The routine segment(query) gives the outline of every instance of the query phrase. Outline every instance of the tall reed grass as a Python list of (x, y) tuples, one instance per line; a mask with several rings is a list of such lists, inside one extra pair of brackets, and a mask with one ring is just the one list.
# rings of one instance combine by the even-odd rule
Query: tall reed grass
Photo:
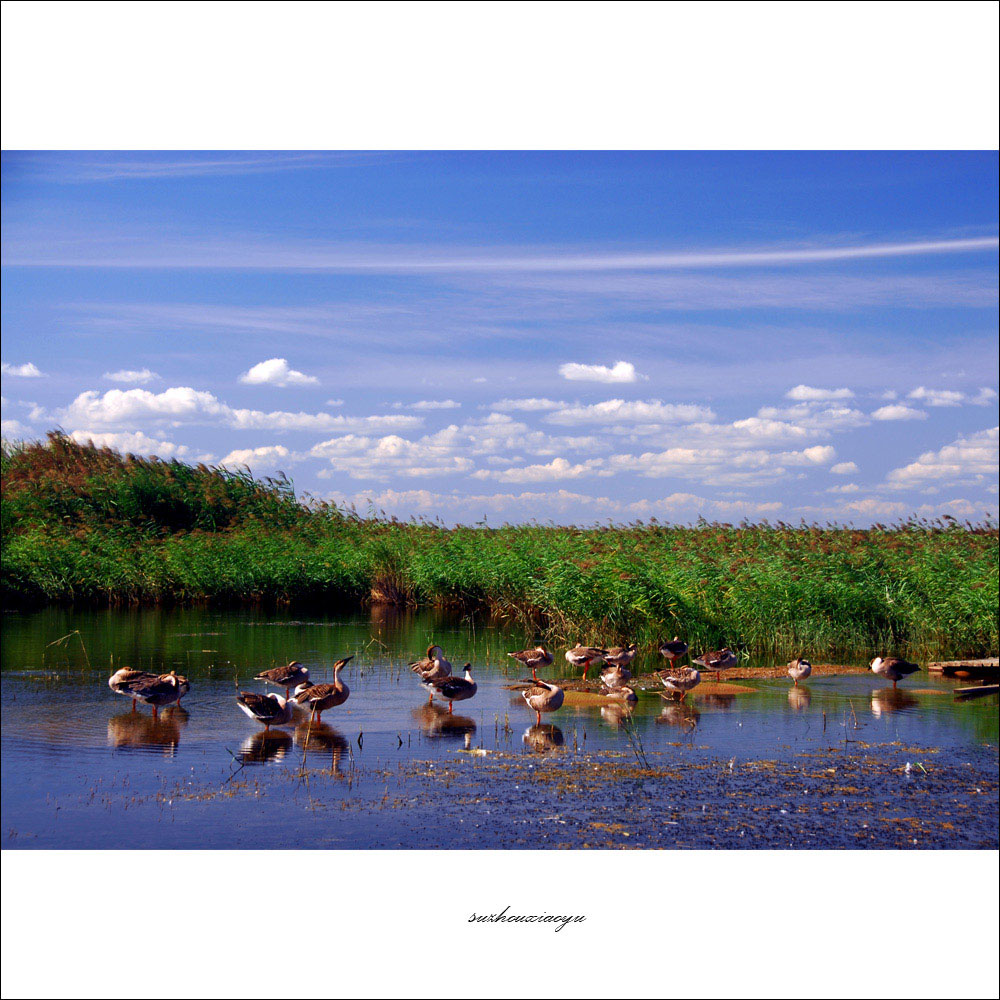
[(689, 527), (654, 522), (593, 528), (536, 525), (445, 528), (435, 523), (366, 516), (319, 502), (301, 503), (287, 478), (256, 480), (247, 473), (121, 455), (52, 433), (45, 442), (2, 448), (3, 597), (23, 601), (80, 601), (110, 604), (169, 602), (386, 602), (485, 611), (553, 640), (608, 641), (629, 637), (648, 643), (677, 633), (698, 644), (742, 642), (755, 651), (805, 649), (814, 657), (846, 650), (906, 649), (929, 656), (994, 655), (998, 646), (998, 532), (996, 524), (916, 520), (864, 529), (827, 525), (697, 523)]

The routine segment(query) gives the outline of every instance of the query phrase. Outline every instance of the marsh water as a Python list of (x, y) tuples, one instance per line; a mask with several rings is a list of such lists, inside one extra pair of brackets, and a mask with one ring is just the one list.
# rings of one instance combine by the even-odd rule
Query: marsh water
[[(47, 609), (4, 613), (2, 655), (2, 823), (6, 848), (285, 848), (724, 847), (997, 847), (997, 698), (955, 702), (952, 681), (920, 672), (895, 690), (869, 673), (815, 675), (797, 689), (784, 678), (737, 681), (743, 694), (693, 697), (680, 706), (644, 690), (630, 714), (614, 706), (565, 706), (538, 725), (512, 685), (526, 675), (504, 652), (531, 644), (523, 632), (430, 612), (292, 613), (203, 609), (83, 610)], [(309, 667), (314, 682), (332, 679), (328, 666), (349, 653), (350, 700), (311, 725), (306, 715), (267, 734), (236, 707), (239, 690), (266, 690), (252, 675), (295, 658)], [(456, 667), (470, 660), (479, 686), (475, 699), (454, 706), (430, 705), (407, 665), (433, 641), (441, 644)], [(162, 710), (157, 718), (109, 690), (106, 678), (122, 665), (187, 675), (192, 687), (180, 706)], [(548, 678), (576, 677), (559, 652)]]

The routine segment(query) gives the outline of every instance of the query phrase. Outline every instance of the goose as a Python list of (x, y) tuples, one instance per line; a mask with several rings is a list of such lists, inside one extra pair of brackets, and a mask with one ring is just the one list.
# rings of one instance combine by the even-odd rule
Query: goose
[(892, 681), (894, 689), (896, 688), (897, 682), (907, 676), (916, 672), (921, 669), (917, 664), (898, 657), (883, 657), (879, 656), (872, 660), (870, 666), (873, 672)]
[(294, 717), (293, 707), (289, 700), (275, 693), (264, 695), (252, 692), (241, 692), (237, 697), (237, 701), (242, 711), (254, 720), (263, 724), (267, 732), (272, 725), (285, 725), (292, 721)]
[(737, 655), (730, 649), (726, 647), (718, 651), (706, 652), (693, 659), (693, 663), (707, 671), (719, 673), (721, 678), (721, 671), (737, 666)]
[(449, 714), (453, 709), (453, 702), (471, 699), (476, 694), (477, 686), (472, 677), (471, 663), (466, 663), (464, 667), (465, 678), (449, 677), (439, 680), (434, 680), (429, 682), (437, 696), (443, 700), (447, 700), (449, 704)]
[(108, 680), (108, 685), (113, 692), (131, 698), (132, 704), (132, 711), (135, 712), (137, 707), (137, 698), (132, 691), (132, 687), (140, 682), (147, 683), (157, 680), (159, 675), (125, 666), (114, 672)]
[(799, 657), (787, 664), (787, 673), (793, 680), (794, 686), (798, 686), (799, 681), (807, 678), (811, 675), (812, 669), (811, 663), (806, 659)]
[(528, 706), (536, 712), (536, 725), (541, 725), (541, 713), (555, 711), (562, 706), (564, 699), (563, 688), (535, 677), (536, 684), (522, 691), (522, 696)]
[(673, 693), (678, 693), (682, 696), (678, 700), (683, 701), (689, 692), (701, 682), (701, 676), (699, 671), (692, 667), (684, 667), (678, 672), (671, 674), (659, 674), (660, 681), (667, 690)]
[(603, 659), (605, 654), (605, 650), (597, 647), (588, 647), (578, 644), (565, 652), (565, 659), (572, 665), (576, 667), (583, 667), (583, 678), (586, 679), (589, 668), (595, 661)]
[(602, 684), (605, 689), (613, 689), (621, 687), (625, 681), (631, 679), (631, 672), (627, 667), (615, 665), (609, 665), (602, 670), (600, 675)]
[(634, 704), (638, 701), (638, 697), (635, 691), (632, 687), (625, 685), (620, 685), (612, 688), (605, 687), (601, 693), (606, 697), (620, 703)]
[(411, 670), (417, 673), (421, 679), (421, 685), (429, 694), (428, 705), (433, 701), (434, 691), (431, 682), (444, 679), (452, 675), (452, 664), (445, 658), (443, 649), (437, 645), (429, 645), (425, 658), (409, 663)]
[(515, 652), (508, 652), (508, 655), (531, 669), (533, 678), (536, 683), (540, 683), (537, 677), (537, 668), (552, 665), (554, 659), (552, 655), (544, 645), (539, 645), (533, 648)]
[(658, 646), (658, 651), (668, 662), (671, 667), (675, 664), (676, 660), (680, 659), (687, 653), (689, 648), (688, 643), (682, 641), (675, 635), (672, 640), (663, 642)]
[(603, 658), (607, 664), (622, 667), (628, 666), (635, 658), (638, 649), (637, 644), (633, 642), (626, 646), (618, 647), (610, 647), (606, 649)]
[(190, 685), (187, 678), (172, 671), (168, 674), (156, 675), (131, 682), (128, 692), (129, 696), (151, 706), (153, 718), (157, 717), (159, 707), (171, 704), (179, 704), (183, 695), (189, 691)]
[(297, 685), (309, 681), (309, 670), (297, 661), (292, 661), (286, 666), (275, 667), (255, 675), (254, 679), (285, 689), (285, 699), (289, 699), (291, 689)]
[(300, 685), (295, 689), (295, 702), (301, 705), (308, 705), (316, 722), (321, 722), (322, 712), (342, 704), (349, 698), (350, 690), (346, 683), (340, 680), (339, 674), (342, 669), (354, 656), (349, 656), (336, 661), (333, 665), (334, 679), (333, 683), (323, 684), (313, 684), (309, 683)]

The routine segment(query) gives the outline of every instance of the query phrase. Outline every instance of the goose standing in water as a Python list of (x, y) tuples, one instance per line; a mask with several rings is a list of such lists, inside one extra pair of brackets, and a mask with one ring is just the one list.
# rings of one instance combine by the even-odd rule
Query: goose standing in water
[(179, 704), (181, 699), (190, 689), (190, 685), (186, 677), (172, 671), (167, 674), (155, 675), (132, 682), (126, 694), (151, 706), (153, 718), (157, 717), (159, 708), (171, 704)]
[(682, 658), (687, 653), (689, 648), (688, 643), (682, 641), (675, 635), (672, 640), (663, 642), (659, 645), (658, 650), (659, 654), (667, 660), (670, 667), (674, 666), (677, 660)]
[(738, 661), (735, 653), (730, 648), (726, 647), (718, 651), (706, 652), (692, 660), (693, 663), (707, 671), (717, 673), (721, 676), (722, 671), (735, 667)]
[(127, 666), (119, 669), (108, 679), (108, 685), (113, 692), (131, 698), (133, 713), (137, 707), (137, 696), (133, 693), (132, 687), (140, 683), (148, 683), (156, 681), (160, 675), (141, 670), (137, 670)]
[(616, 665), (608, 665), (601, 672), (601, 679), (605, 694), (609, 690), (619, 688), (632, 677), (631, 672), (627, 667)]
[(670, 692), (680, 694), (680, 701), (684, 700), (689, 692), (701, 682), (701, 676), (698, 670), (692, 667), (685, 667), (672, 674), (666, 674), (662, 673), (658, 675), (663, 686)]
[(812, 669), (811, 663), (806, 659), (799, 657), (788, 664), (787, 671), (788, 675), (793, 679), (794, 686), (798, 686), (799, 681), (807, 678), (811, 675)]
[(594, 662), (604, 659), (605, 650), (597, 647), (588, 647), (578, 644), (565, 652), (565, 659), (572, 665), (576, 667), (583, 666), (583, 679), (586, 679), (589, 668)]
[(285, 699), (289, 699), (291, 689), (298, 685), (309, 681), (309, 672), (307, 668), (297, 661), (292, 661), (286, 666), (275, 667), (255, 675), (254, 679), (285, 689)]
[(263, 695), (253, 692), (241, 692), (237, 697), (237, 701), (242, 711), (256, 721), (263, 724), (267, 732), (273, 724), (278, 726), (287, 724), (293, 720), (294, 712), (291, 703), (283, 697), (274, 693)]
[(634, 705), (638, 700), (637, 694), (632, 687), (625, 685), (619, 685), (613, 688), (606, 688), (602, 690), (602, 694), (609, 699), (621, 704)]
[(540, 679), (536, 678), (536, 684), (522, 691), (522, 696), (529, 707), (536, 712), (536, 725), (541, 725), (541, 713), (555, 711), (562, 706), (564, 699), (564, 692), (560, 687)]
[(443, 700), (447, 700), (449, 704), (448, 712), (453, 713), (453, 702), (471, 699), (476, 694), (477, 686), (472, 677), (471, 668), (471, 663), (466, 663), (464, 668), (465, 678), (450, 677), (429, 682), (437, 696)]
[(539, 645), (533, 648), (515, 652), (508, 652), (508, 656), (513, 658), (531, 669), (533, 678), (536, 683), (541, 683), (537, 677), (537, 669), (552, 664), (554, 659), (552, 655), (544, 645)]
[(421, 685), (429, 694), (428, 704), (432, 703), (435, 691), (434, 684), (451, 676), (452, 672), (452, 664), (445, 658), (443, 649), (437, 645), (430, 645), (427, 650), (425, 658), (409, 663), (411, 670), (417, 673), (420, 678)]
[(871, 661), (870, 667), (873, 672), (892, 681), (894, 690), (898, 681), (920, 670), (920, 666), (902, 658), (889, 656), (890, 657), (877, 657)]
[(295, 700), (298, 704), (310, 707), (312, 716), (317, 723), (321, 721), (322, 712), (342, 704), (349, 698), (350, 690), (346, 683), (340, 680), (340, 672), (354, 656), (348, 656), (337, 661), (333, 664), (334, 682), (326, 684), (303, 684), (298, 686), (295, 691)]
[(610, 647), (605, 650), (603, 658), (607, 664), (619, 667), (626, 667), (631, 664), (635, 658), (638, 649), (637, 644), (633, 642), (625, 646), (615, 647)]

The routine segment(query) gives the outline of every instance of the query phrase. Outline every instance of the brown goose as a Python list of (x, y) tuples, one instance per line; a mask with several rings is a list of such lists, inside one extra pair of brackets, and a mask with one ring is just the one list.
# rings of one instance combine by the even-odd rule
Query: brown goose
[(294, 713), (291, 703), (280, 695), (273, 693), (263, 695), (253, 692), (241, 692), (237, 697), (237, 701), (242, 711), (254, 720), (263, 724), (266, 732), (273, 725), (284, 725), (292, 721)]
[(668, 691), (681, 694), (680, 701), (684, 700), (689, 692), (701, 682), (701, 676), (699, 671), (692, 667), (685, 667), (672, 674), (662, 673), (658, 675), (663, 685)]
[(130, 696), (152, 706), (152, 714), (155, 719), (158, 713), (158, 708), (170, 704), (179, 704), (183, 695), (189, 691), (190, 685), (186, 678), (172, 670), (169, 674), (153, 675), (149, 678), (137, 680), (130, 685), (129, 692)]
[(529, 707), (536, 712), (536, 725), (541, 725), (541, 713), (555, 711), (562, 706), (564, 699), (564, 692), (560, 687), (540, 679), (536, 678), (536, 684), (522, 691), (522, 696)]
[(803, 658), (799, 657), (789, 663), (787, 667), (787, 673), (793, 680), (794, 686), (798, 686), (799, 680), (804, 680), (810, 676), (812, 671), (812, 666), (810, 662)]
[(321, 722), (322, 712), (342, 704), (349, 698), (350, 690), (346, 683), (340, 680), (339, 674), (342, 669), (354, 656), (350, 656), (336, 661), (333, 665), (334, 679), (333, 683), (323, 684), (313, 684), (309, 683), (300, 685), (296, 688), (294, 700), (299, 704), (310, 707), (312, 715), (316, 722)]
[(604, 696), (617, 702), (629, 704), (635, 704), (638, 700), (637, 694), (632, 687), (625, 685), (619, 685), (613, 688), (605, 687), (601, 692)]
[(436, 645), (430, 645), (427, 650), (425, 658), (410, 663), (411, 670), (417, 673), (420, 678), (421, 685), (429, 694), (428, 704), (432, 703), (435, 692), (434, 683), (450, 677), (452, 673), (452, 664), (444, 657), (444, 653), (441, 647)]
[(539, 645), (533, 648), (515, 652), (508, 652), (508, 656), (512, 657), (531, 669), (533, 678), (536, 682), (540, 683), (537, 677), (537, 669), (552, 664), (554, 659), (552, 655), (544, 645)]
[(447, 700), (449, 704), (449, 714), (453, 709), (453, 702), (471, 699), (476, 694), (477, 686), (471, 675), (471, 663), (466, 663), (464, 669), (465, 674), (464, 678), (449, 677), (429, 682), (435, 694), (443, 700)]
[(132, 704), (132, 711), (136, 712), (137, 702), (137, 697), (132, 691), (132, 687), (140, 683), (147, 683), (158, 680), (159, 675), (146, 671), (134, 669), (126, 666), (119, 669), (108, 679), (108, 685), (113, 692), (131, 698)]
[(688, 643), (682, 641), (675, 635), (672, 640), (662, 642), (658, 648), (659, 654), (666, 659), (671, 667), (675, 664), (676, 660), (680, 659), (687, 653), (689, 648)]
[(736, 654), (730, 648), (726, 647), (718, 651), (706, 652), (693, 659), (693, 663), (707, 671), (719, 673), (720, 677), (722, 671), (735, 667), (738, 661)]
[(628, 666), (634, 659), (637, 653), (637, 644), (633, 642), (626, 646), (618, 647), (610, 647), (606, 649), (603, 658), (607, 664), (622, 667)]
[(918, 665), (902, 658), (889, 656), (890, 657), (877, 657), (871, 661), (871, 671), (892, 681), (894, 689), (900, 680), (922, 669)]
[(631, 672), (627, 667), (615, 665), (608, 665), (601, 672), (601, 681), (605, 689), (613, 689), (621, 687), (627, 680), (631, 679)]
[(291, 689), (298, 685), (309, 681), (309, 670), (297, 661), (292, 661), (286, 666), (275, 667), (255, 675), (254, 679), (285, 689), (285, 699), (288, 700)]
[(576, 667), (583, 667), (583, 678), (586, 679), (589, 668), (594, 662), (604, 659), (605, 650), (597, 647), (588, 647), (578, 644), (565, 652), (565, 659), (572, 665)]

